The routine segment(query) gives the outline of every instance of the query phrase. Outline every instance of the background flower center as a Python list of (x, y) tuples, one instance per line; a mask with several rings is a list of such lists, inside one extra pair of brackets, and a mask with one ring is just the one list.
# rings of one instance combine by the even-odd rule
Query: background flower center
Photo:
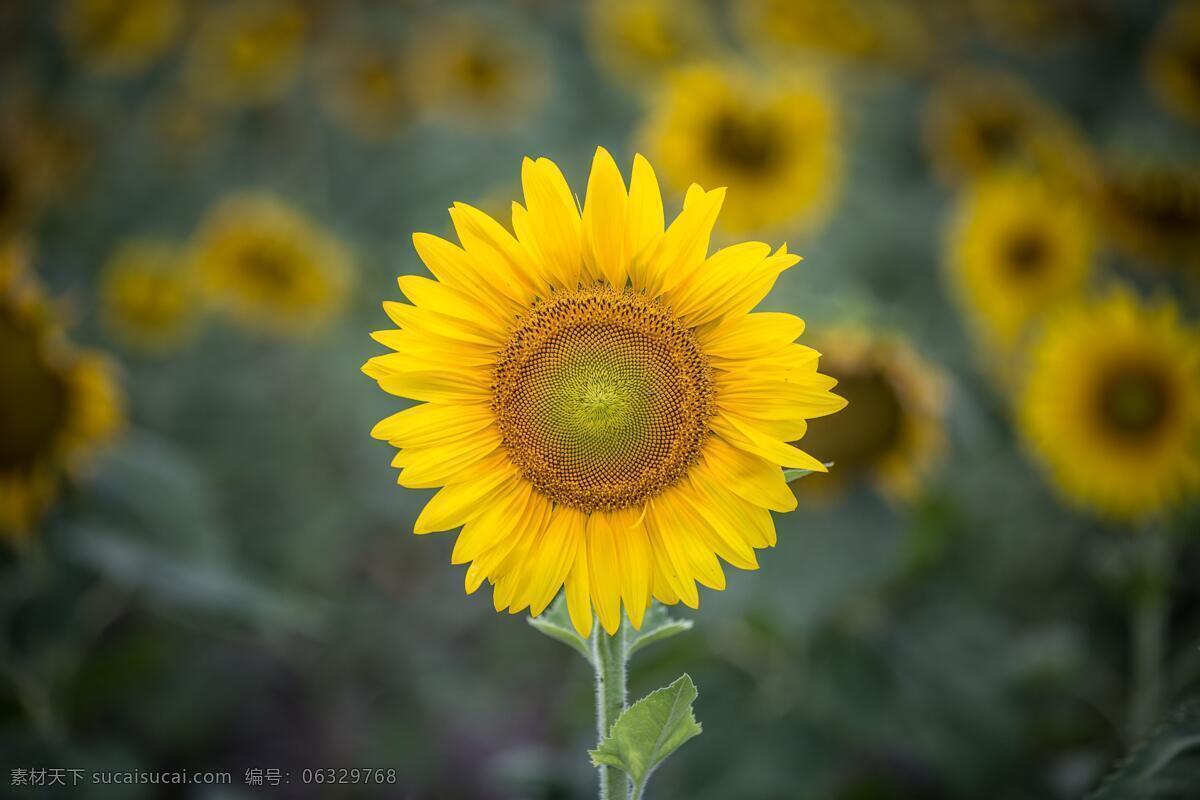
[(822, 371), (838, 379), (837, 393), (847, 400), (847, 407), (836, 414), (811, 420), (803, 440), (804, 448), (820, 460), (833, 462), (838, 472), (857, 473), (871, 468), (892, 452), (902, 439), (905, 428), (905, 412), (891, 380), (874, 368), (853, 368), (839, 369), (836, 364), (822, 362)]
[(766, 114), (728, 111), (719, 115), (713, 122), (709, 135), (709, 145), (712, 155), (727, 166), (750, 173), (763, 172), (778, 162), (782, 153), (782, 143), (775, 125)]
[(1171, 388), (1165, 377), (1157, 370), (1145, 365), (1131, 365), (1118, 368), (1101, 379), (1099, 395), (1099, 416), (1106, 432), (1124, 440), (1138, 441), (1153, 435), (1169, 415), (1171, 402)]
[(0, 350), (4, 355), (0, 362), (0, 470), (18, 470), (31, 468), (51, 446), (64, 421), (66, 410), (66, 393), (61, 378), (48, 368), (39, 350), (35, 336), (12, 320), (0, 314)]

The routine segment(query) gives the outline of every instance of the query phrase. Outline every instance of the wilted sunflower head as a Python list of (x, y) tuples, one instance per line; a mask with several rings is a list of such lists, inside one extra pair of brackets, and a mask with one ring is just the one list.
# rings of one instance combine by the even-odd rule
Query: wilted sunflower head
[(485, 580), (493, 584), (495, 607), (540, 614), (564, 585), (572, 622), (584, 636), (592, 629), (593, 609), (610, 634), (620, 625), (621, 607), (637, 627), (652, 599), (698, 605), (697, 583), (720, 590), (726, 584), (718, 557), (739, 568), (756, 569), (755, 551), (776, 541), (771, 513), (796, 506), (780, 466), (824, 471), (822, 464), (786, 442), (802, 437), (807, 419), (838, 411), (845, 402), (830, 392), (835, 381), (817, 372), (818, 353), (794, 342), (804, 323), (790, 314), (749, 313), (797, 257), (753, 241), (708, 254), (709, 240), (726, 192), (691, 186), (682, 213), (667, 228), (655, 173), (637, 156), (628, 188), (611, 156), (601, 148), (595, 157), (581, 214), (559, 169), (545, 158), (523, 162), (524, 205), (512, 204), (513, 237), (501, 224), (468, 205), (456, 204), (450, 212), (461, 246), (424, 233), (413, 236), (417, 251), (436, 279), (404, 275), (399, 286), (410, 302), (383, 304), (398, 329), (377, 332), (374, 338), (396, 352), (372, 358), (363, 368), (383, 389), (419, 403), (379, 423), (372, 433), (396, 446), (402, 486), (440, 488), (415, 521), (417, 534), (461, 528), (452, 560), (467, 564), (466, 589), (472, 593)]
[(293, 0), (233, 0), (206, 8), (190, 46), (188, 57), (188, 77), (193, 91), (200, 97), (217, 105), (234, 107), (259, 105), (275, 101), (291, 87), (296, 77), (303, 52), (308, 25), (305, 13)]
[(1195, 164), (1168, 160), (1145, 162), (1128, 160), (1110, 163), (1101, 174), (1097, 189), (1098, 213), (1116, 245), (1128, 256), (1137, 261), (1146, 261), (1166, 267), (1200, 267), (1200, 169)]
[(544, 100), (549, 87), (549, 70), (542, 44), (529, 32), (515, 27), (511, 19), (496, 17), (482, 10), (472, 15), (448, 12), (428, 19), (417, 30), (409, 47), (406, 67), (416, 99), (425, 110), (437, 119), (473, 129), (481, 124), (514, 126), (528, 120), (529, 116)]
[(747, 72), (711, 64), (689, 67), (667, 76), (662, 99), (643, 126), (641, 138), (660, 163), (668, 186), (680, 192), (693, 180), (730, 187), (731, 195), (721, 224), (730, 232), (775, 230), (783, 226), (811, 230), (825, 219), (838, 191), (841, 175), (838, 110), (833, 98), (821, 82), (812, 77), (789, 72), (761, 82)]
[(1148, 80), (1162, 104), (1182, 118), (1200, 126), (1200, 0), (1183, 0), (1172, 5), (1163, 18), (1147, 57)]
[(186, 14), (182, 0), (69, 0), (63, 4), (61, 22), (65, 38), (80, 59), (89, 67), (99, 73), (111, 75), (127, 75), (143, 70), (164, 54), (176, 39)]
[(127, 345), (146, 352), (163, 353), (181, 345), (195, 329), (201, 306), (199, 286), (185, 249), (170, 242), (154, 239), (135, 239), (123, 243), (114, 251), (104, 266), (100, 294), (101, 309), (106, 326)]
[(225, 198), (209, 213), (198, 234), (194, 255), (201, 279), (211, 299), (249, 327), (281, 335), (297, 335), (321, 328), (341, 309), (353, 277), (350, 261), (341, 244), (309, 216), (267, 193), (241, 193)]
[(647, 88), (667, 70), (710, 54), (715, 46), (716, 39), (708, 13), (703, 4), (694, 0), (592, 0), (589, 5), (588, 27), (589, 41), (599, 60), (604, 66), (636, 88)]
[(945, 260), (946, 272), (974, 328), (987, 347), (1010, 352), (1031, 322), (1055, 306), (1080, 294), (1093, 271), (1095, 246), (1092, 223), (1081, 202), (1072, 194), (1040, 178), (1021, 172), (1005, 171), (980, 179), (966, 192), (949, 229)]
[(0, 390), (0, 538), (22, 539), (53, 500), (61, 478), (78, 468), (93, 451), (109, 440), (120, 426), (121, 414), (119, 397), (108, 362), (97, 354), (72, 348), (63, 338), (55, 309), (44, 300), (41, 291), (14, 261), (20, 256), (9, 248), (0, 255)]
[(1200, 332), (1182, 323), (1173, 304), (1145, 305), (1127, 291), (1117, 291), (1106, 299), (1088, 302), (1061, 311), (1050, 319), (1031, 349), (1029, 371), (1020, 402), (1019, 417), (1024, 438), (1058, 490), (1075, 504), (1115, 518), (1138, 519), (1157, 515), (1200, 488)]
[(835, 467), (828, 475), (812, 476), (796, 484), (798, 492), (816, 497), (857, 480), (870, 481), (890, 500), (905, 501), (915, 496), (944, 450), (944, 419), (946, 411), (947, 379), (942, 372), (919, 354), (908, 341), (896, 335), (880, 334), (857, 328), (843, 327), (825, 331), (815, 345), (822, 355), (822, 370), (837, 381), (838, 392), (848, 403), (841, 413), (811, 421), (804, 439), (805, 449), (818, 459)]

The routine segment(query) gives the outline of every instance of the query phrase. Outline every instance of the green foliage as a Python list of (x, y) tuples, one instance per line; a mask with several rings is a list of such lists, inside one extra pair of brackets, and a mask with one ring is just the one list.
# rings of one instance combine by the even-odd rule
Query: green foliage
[(616, 767), (627, 773), (633, 781), (635, 799), (642, 797), (646, 783), (653, 772), (662, 762), (684, 743), (701, 733), (701, 727), (695, 718), (692, 706), (699, 693), (689, 675), (685, 674), (669, 686), (652, 692), (625, 710), (614, 724), (609, 735), (590, 754), (594, 765)]
[(692, 622), (688, 620), (683, 620), (670, 617), (666, 607), (654, 602), (647, 611), (640, 630), (635, 631), (631, 629), (627, 631), (628, 640), (627, 645), (626, 658), (630, 659), (637, 652), (654, 643), (659, 642), (692, 629)]
[(1181, 800), (1194, 796), (1200, 776), (1200, 698), (1194, 698), (1178, 708), (1147, 740), (1137, 745), (1134, 749), (1103, 782), (1100, 788), (1090, 796), (1090, 800), (1127, 800), (1131, 798), (1142, 800)]
[(565, 596), (561, 595), (537, 618), (530, 617), (527, 621), (534, 628), (545, 635), (562, 643), (576, 650), (590, 663), (594, 663), (593, 655), (588, 641), (579, 635), (570, 620), (566, 604)]
[[(794, 468), (784, 469), (785, 481), (789, 483), (800, 478), (802, 478), (814, 473), (815, 470), (800, 469)], [(834, 462), (824, 462), (824, 466), (828, 469), (834, 466)]]

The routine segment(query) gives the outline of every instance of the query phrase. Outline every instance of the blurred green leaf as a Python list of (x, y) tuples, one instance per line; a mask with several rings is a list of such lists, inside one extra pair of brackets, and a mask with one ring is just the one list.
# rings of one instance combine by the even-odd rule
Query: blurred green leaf
[(654, 601), (647, 611), (640, 630), (636, 631), (629, 629), (626, 655), (627, 661), (637, 652), (653, 643), (661, 641), (692, 629), (693, 623), (689, 620), (675, 619), (669, 616), (667, 608)]
[(621, 769), (632, 778), (634, 786), (634, 800), (641, 797), (647, 781), (654, 770), (669, 756), (684, 743), (702, 732), (702, 728), (695, 718), (692, 705), (699, 694), (689, 675), (684, 674), (668, 687), (656, 690), (626, 709), (613, 725), (610, 735), (601, 742), (599, 747), (589, 752), (594, 766), (609, 766)]
[(264, 626), (311, 634), (316, 634), (318, 612), (312, 602), (285, 596), (259, 585), (252, 579), (241, 576), (218, 561), (190, 557), (182, 558), (98, 525), (72, 525), (70, 532), (69, 554), (77, 561), (95, 570), (114, 583), (146, 594), (153, 599), (166, 605), (230, 616)]
[(1200, 698), (1193, 698), (1175, 711), (1150, 737), (1136, 747), (1105, 779), (1098, 790), (1090, 796), (1090, 800), (1127, 800), (1132, 797), (1141, 800), (1183, 800), (1195, 797), (1197, 778), (1200, 774)]
[(527, 620), (530, 625), (543, 634), (560, 642), (576, 650), (590, 663), (594, 662), (589, 642), (578, 634), (570, 620), (564, 596), (560, 594), (546, 611), (536, 618), (531, 617)]

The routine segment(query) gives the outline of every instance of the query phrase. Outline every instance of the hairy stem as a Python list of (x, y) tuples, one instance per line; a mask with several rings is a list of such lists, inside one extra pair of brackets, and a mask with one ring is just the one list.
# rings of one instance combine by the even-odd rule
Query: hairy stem
[[(596, 691), (597, 731), (600, 742), (608, 735), (611, 727), (626, 706), (626, 629), (624, 619), (621, 626), (613, 636), (608, 635), (596, 620), (591, 639), (596, 678)], [(628, 781), (622, 771), (616, 767), (600, 766), (599, 771), (599, 800), (625, 800), (628, 795)]]

